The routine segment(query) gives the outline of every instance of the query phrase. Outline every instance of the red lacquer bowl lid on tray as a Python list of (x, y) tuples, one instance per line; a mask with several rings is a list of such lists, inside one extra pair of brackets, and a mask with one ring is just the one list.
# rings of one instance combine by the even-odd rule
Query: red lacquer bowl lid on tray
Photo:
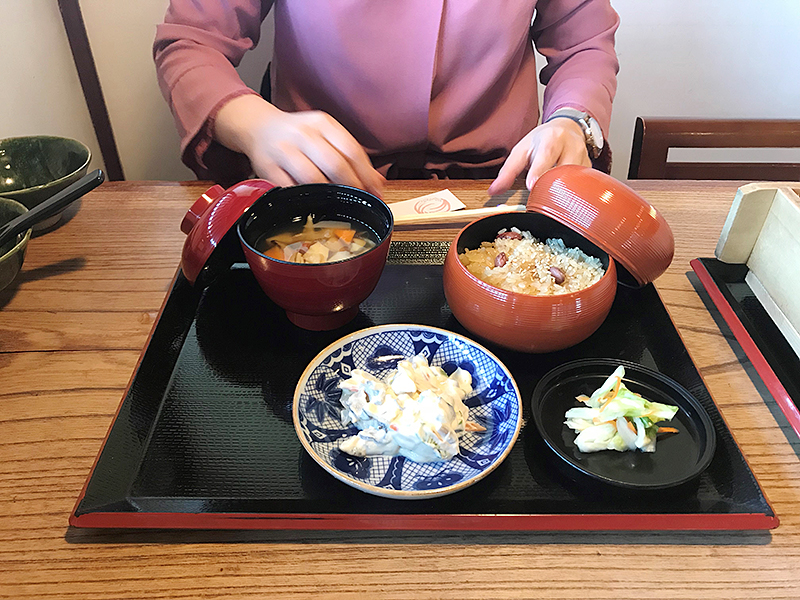
[(214, 265), (211, 261), (212, 256), (244, 212), (259, 198), (275, 187), (271, 182), (258, 179), (241, 181), (226, 190), (218, 185), (214, 185), (195, 201), (182, 220), (181, 229), (187, 236), (182, 251), (181, 268), (188, 281), (193, 284)]

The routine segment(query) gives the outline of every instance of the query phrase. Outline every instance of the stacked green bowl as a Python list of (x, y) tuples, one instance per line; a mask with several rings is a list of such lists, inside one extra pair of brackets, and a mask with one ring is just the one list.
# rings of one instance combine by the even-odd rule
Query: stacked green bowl
[[(13, 199), (30, 209), (82, 177), (87, 173), (91, 155), (89, 148), (77, 140), (61, 137), (43, 136), (28, 136), (0, 139), (0, 197)], [(61, 213), (37, 224), (35, 230), (46, 229), (56, 224), (61, 218)]]
[[(16, 239), (0, 248), (0, 291), (10, 284), (22, 267), (28, 242), (31, 236), (30, 228), (23, 234), (19, 234)], [(0, 198), (0, 226), (4, 225), (19, 216), (27, 212), (27, 208), (19, 202), (6, 198)]]

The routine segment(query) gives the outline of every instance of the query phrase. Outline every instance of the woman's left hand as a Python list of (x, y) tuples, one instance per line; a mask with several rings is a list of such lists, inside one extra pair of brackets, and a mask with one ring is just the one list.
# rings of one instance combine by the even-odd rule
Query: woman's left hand
[(579, 124), (568, 118), (561, 117), (554, 119), (535, 128), (522, 139), (512, 150), (495, 179), (487, 190), (490, 195), (496, 195), (508, 191), (516, 178), (527, 169), (526, 187), (530, 190), (538, 178), (552, 167), (568, 164), (591, 166), (584, 134)]

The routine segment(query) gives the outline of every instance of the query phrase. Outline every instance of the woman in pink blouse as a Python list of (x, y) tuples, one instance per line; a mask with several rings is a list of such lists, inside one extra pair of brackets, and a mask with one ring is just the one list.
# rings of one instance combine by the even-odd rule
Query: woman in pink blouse
[[(278, 185), (328, 181), (352, 185), (380, 194), (384, 177), (496, 177), (488, 193), (506, 192), (516, 177), (525, 173), (528, 187), (546, 170), (558, 164), (589, 164), (609, 126), (618, 68), (613, 39), (619, 20), (608, 0), (226, 0), (171, 0), (164, 22), (158, 26), (153, 50), (161, 89), (172, 110), (181, 139), (182, 159), (200, 177), (231, 183), (254, 174)], [(246, 86), (235, 71), (244, 54), (258, 43), (261, 23), (271, 9), (275, 11), (275, 34), (269, 102)], [(540, 75), (545, 87), (541, 126), (533, 45), (548, 60)]]

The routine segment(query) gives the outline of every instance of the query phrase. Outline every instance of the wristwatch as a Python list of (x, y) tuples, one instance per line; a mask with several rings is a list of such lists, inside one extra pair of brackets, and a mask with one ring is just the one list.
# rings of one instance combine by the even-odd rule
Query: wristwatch
[(556, 118), (567, 118), (572, 120), (579, 124), (584, 133), (587, 149), (591, 158), (597, 158), (602, 151), (604, 143), (602, 130), (599, 124), (592, 116), (587, 113), (577, 109), (569, 107), (563, 107), (556, 110), (546, 121), (549, 122)]

